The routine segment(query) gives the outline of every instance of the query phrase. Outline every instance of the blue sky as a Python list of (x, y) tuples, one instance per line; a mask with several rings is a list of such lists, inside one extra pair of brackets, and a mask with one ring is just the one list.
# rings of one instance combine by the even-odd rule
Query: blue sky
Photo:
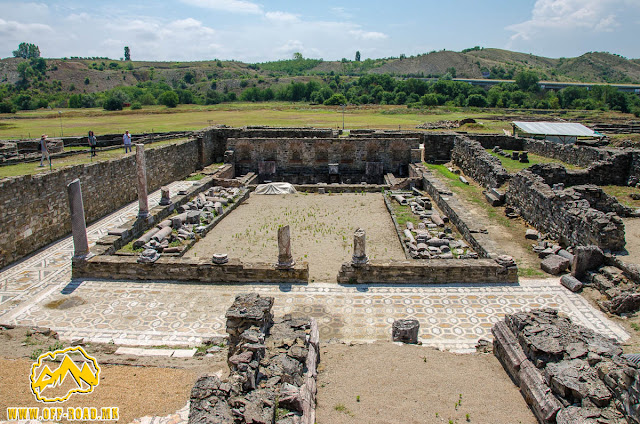
[(607, 51), (631, 58), (640, 58), (640, 0), (489, 0), (357, 1), (328, 2), (281, 0), (268, 1), (250, 0), (186, 0), (142, 1), (106, 0), (54, 0), (39, 2), (0, 0), (0, 57), (8, 57), (21, 41), (37, 44), (44, 57), (95, 56), (122, 58), (124, 46), (129, 46), (133, 60), (188, 60), (231, 59), (252, 62), (291, 58), (295, 51), (308, 57), (338, 60), (345, 57), (353, 60), (356, 50), (360, 51), (363, 59), (415, 54), (444, 49), (457, 51), (475, 46), (502, 48), (549, 57), (574, 57), (589, 51)]

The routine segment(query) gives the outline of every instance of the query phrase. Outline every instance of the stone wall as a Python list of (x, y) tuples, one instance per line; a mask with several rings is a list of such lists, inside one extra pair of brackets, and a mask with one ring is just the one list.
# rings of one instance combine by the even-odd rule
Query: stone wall
[[(0, 229), (0, 267), (5, 266), (46, 245), (70, 233), (71, 225), (67, 196), (66, 185), (78, 177), (81, 181), (86, 221), (91, 222), (137, 199), (135, 155), (129, 155), (119, 159), (67, 167), (47, 173), (8, 178), (0, 180)], [(198, 141), (194, 139), (174, 144), (146, 150), (147, 178), (149, 191), (157, 189), (163, 185), (186, 176), (195, 171), (200, 165), (198, 158)]]
[(411, 161), (411, 150), (419, 147), (419, 139), (380, 139), (318, 138), (237, 138), (228, 140), (227, 150), (233, 150), (233, 161), (238, 175), (253, 172), (258, 174), (260, 181), (271, 180), (282, 180), (297, 184), (324, 182), (358, 183), (364, 181), (371, 183), (381, 183), (384, 174), (390, 172), (401, 176), (407, 174), (407, 166)]
[(572, 144), (565, 145), (545, 140), (523, 139), (523, 148), (520, 150), (526, 150), (532, 153), (542, 156), (559, 160), (563, 162), (582, 167), (589, 167), (595, 162), (606, 160), (612, 156), (621, 152), (615, 149), (610, 149), (596, 148), (588, 146), (583, 146)]
[(458, 260), (436, 259), (430, 259), (423, 261), (412, 261), (394, 262), (372, 261), (364, 265), (355, 266), (351, 263), (343, 263), (337, 277), (338, 283), (345, 284), (433, 284), (466, 283), (472, 284), (485, 283), (518, 283), (517, 267), (503, 267), (493, 260), (489, 259), (464, 259)]
[(237, 259), (229, 259), (228, 263), (220, 265), (213, 264), (210, 258), (176, 258), (162, 257), (152, 264), (142, 264), (137, 262), (137, 256), (111, 256), (101, 255), (92, 258), (87, 261), (74, 261), (73, 272), (74, 278), (94, 278), (161, 281), (166, 280), (222, 284), (227, 283), (267, 282), (274, 283), (308, 283), (309, 277), (309, 267), (307, 262), (297, 264), (291, 269), (284, 270), (275, 268), (275, 263), (244, 263)]
[(468, 176), (487, 188), (496, 188), (500, 187), (509, 180), (510, 175), (502, 165), (501, 161), (487, 152), (483, 146), (477, 141), (471, 140), (465, 137), (457, 137), (452, 152), (452, 161)]
[(528, 170), (523, 170), (511, 178), (506, 198), (508, 204), (518, 209), (522, 217), (540, 231), (547, 233), (553, 238), (557, 239), (563, 244), (568, 246), (593, 245), (614, 251), (623, 250), (625, 243), (624, 225), (620, 217), (613, 213), (606, 213), (592, 208), (587, 200), (574, 190), (554, 190), (545, 183), (544, 179)]
[(573, 324), (570, 319), (559, 316), (556, 310), (536, 310), (506, 316), (504, 321), (497, 323), (492, 330), (494, 337), (494, 353), (518, 387), (540, 423), (546, 424), (595, 423), (607, 424), (640, 423), (640, 371), (637, 366), (622, 356), (623, 350), (617, 342), (602, 336), (592, 330)]
[(487, 233), (485, 229), (474, 226), (475, 220), (473, 215), (464, 206), (448, 188), (445, 184), (433, 175), (433, 173), (422, 166), (410, 165), (410, 173), (421, 177), (423, 189), (431, 198), (436, 205), (449, 219), (454, 224), (465, 240), (479, 256), (481, 258), (493, 258), (497, 257), (497, 247), (492, 239)]

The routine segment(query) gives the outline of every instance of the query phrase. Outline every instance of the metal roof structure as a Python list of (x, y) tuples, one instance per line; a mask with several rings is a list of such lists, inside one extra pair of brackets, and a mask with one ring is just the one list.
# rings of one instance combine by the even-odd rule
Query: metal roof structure
[(523, 132), (528, 134), (537, 135), (568, 137), (602, 137), (602, 135), (581, 124), (575, 123), (540, 122), (524, 122), (514, 121), (513, 124)]

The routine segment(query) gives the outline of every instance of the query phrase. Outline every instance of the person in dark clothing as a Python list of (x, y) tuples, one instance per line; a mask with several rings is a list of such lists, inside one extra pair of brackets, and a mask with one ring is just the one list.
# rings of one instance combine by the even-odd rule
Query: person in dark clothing
[(96, 152), (97, 140), (95, 136), (93, 131), (89, 131), (88, 136), (88, 141), (91, 148), (91, 155), (92, 157), (97, 155)]

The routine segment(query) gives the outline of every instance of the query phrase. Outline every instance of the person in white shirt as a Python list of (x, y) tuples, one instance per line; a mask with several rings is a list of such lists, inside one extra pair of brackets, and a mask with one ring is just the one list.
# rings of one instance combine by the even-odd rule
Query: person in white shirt
[(39, 143), (40, 143), (41, 156), (40, 167), (44, 167), (43, 160), (46, 158), (50, 163), (50, 155), (48, 150), (47, 141), (47, 136), (46, 134), (42, 134), (41, 138)]
[(123, 136), (123, 141), (126, 155), (127, 151), (131, 152), (132, 150), (132, 139), (130, 134), (128, 130), (127, 130)]

